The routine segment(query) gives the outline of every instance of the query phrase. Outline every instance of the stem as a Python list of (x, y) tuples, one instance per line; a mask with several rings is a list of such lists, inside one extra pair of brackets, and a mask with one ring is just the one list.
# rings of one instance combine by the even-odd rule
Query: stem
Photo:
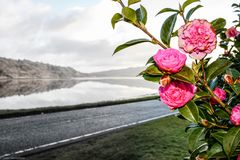
[(182, 11), (179, 13), (182, 18), (183, 19), (185, 24), (188, 22), (185, 18), (184, 16), (184, 12)]
[(204, 63), (203, 60), (200, 61), (202, 68), (204, 80), (205, 83), (206, 81), (206, 75), (204, 67)]
[[(200, 83), (202, 83), (207, 90), (211, 95), (218, 103), (219, 105), (220, 103), (221, 108), (225, 110), (229, 115), (231, 114), (231, 110), (229, 110), (229, 109), (225, 103), (224, 103), (216, 96), (208, 85), (205, 77), (203, 81), (195, 71), (195, 76)], [(203, 68), (204, 69), (204, 65), (202, 62), (202, 66)], [(203, 69), (203, 71), (205, 75), (205, 72)]]
[(166, 46), (163, 44), (156, 38), (147, 30), (145, 26), (140, 25), (136, 25), (136, 27), (138, 27), (140, 29), (149, 36), (152, 40), (152, 41), (156, 43), (164, 49), (171, 48), (168, 46)]
[(125, 7), (124, 2), (123, 4), (122, 0), (118, 0), (118, 1), (123, 8)]
[[(145, 26), (138, 23), (133, 23), (134, 26), (140, 29), (150, 37), (154, 43), (158, 44), (160, 46), (164, 49), (170, 48), (170, 46), (167, 46), (162, 43), (156, 38), (147, 30)], [(123, 2), (121, 1), (123, 0), (118, 0), (119, 4), (124, 8), (125, 6)]]
[(227, 109), (227, 105), (220, 100), (213, 92), (207, 84), (208, 83), (203, 82), (205, 83), (203, 83), (206, 88), (211, 95), (218, 103), (218, 105), (219, 103), (221, 107), (229, 114), (231, 114), (231, 109), (230, 111), (228, 107)]
[(211, 124), (215, 127), (223, 129), (228, 129), (228, 127), (227, 126), (219, 125), (215, 123), (209, 123)]

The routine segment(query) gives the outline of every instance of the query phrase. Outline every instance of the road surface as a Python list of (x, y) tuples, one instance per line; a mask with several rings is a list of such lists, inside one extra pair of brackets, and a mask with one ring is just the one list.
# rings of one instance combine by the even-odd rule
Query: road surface
[(34, 147), (50, 143), (67, 139), (74, 137), (96, 132), (103, 130), (144, 120), (149, 119), (163, 115), (171, 113), (166, 106), (157, 100), (152, 100), (150, 101), (139, 102), (117, 105), (109, 106), (97, 108), (86, 109), (55, 113), (38, 115), (15, 118), (12, 118), (0, 120), (0, 156), (5, 154), (12, 153), (17, 151)]

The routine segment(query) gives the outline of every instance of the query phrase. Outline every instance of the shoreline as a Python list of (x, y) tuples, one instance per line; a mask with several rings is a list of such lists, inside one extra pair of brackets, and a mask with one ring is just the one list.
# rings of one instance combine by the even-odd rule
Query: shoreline
[(44, 114), (51, 113), (68, 111), (75, 110), (91, 108), (95, 108), (113, 105), (123, 104), (130, 103), (139, 102), (144, 101), (155, 100), (159, 99), (159, 95), (150, 95), (146, 96), (137, 98), (133, 98), (117, 100), (107, 101), (98, 102), (88, 103), (79, 104), (75, 105), (59, 106), (46, 107), (29, 109), (8, 110), (0, 110), (0, 119), (2, 119), (18, 117), (26, 116)]

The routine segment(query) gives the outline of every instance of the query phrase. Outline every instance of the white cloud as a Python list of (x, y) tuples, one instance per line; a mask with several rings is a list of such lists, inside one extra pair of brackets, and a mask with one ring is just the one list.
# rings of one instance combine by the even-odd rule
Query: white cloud
[[(146, 37), (142, 32), (130, 25), (123, 23), (117, 24), (116, 29), (112, 30), (110, 21), (113, 14), (120, 11), (120, 6), (110, 0), (102, 0), (95, 5), (85, 8), (79, 6), (69, 7), (57, 12), (52, 5), (29, 0), (0, 0), (0, 56), (18, 59), (29, 59), (35, 61), (40, 61), (53, 64), (66, 66), (71, 66), (81, 71), (86, 72), (124, 67), (144, 65), (147, 58), (155, 53), (158, 47), (149, 45), (139, 45), (123, 51), (116, 56), (112, 56), (112, 52), (117, 45), (131, 39), (137, 38)], [(230, 22), (234, 20), (231, 5), (235, 0), (218, 0), (218, 4), (216, 1), (203, 0), (202, 3), (205, 7), (196, 12), (194, 17), (212, 20), (220, 16), (225, 18)], [(142, 0), (143, 5), (148, 9), (149, 13), (148, 28), (158, 38), (160, 27), (165, 17), (169, 15), (167, 13), (157, 17), (154, 16), (161, 8), (170, 6), (174, 7), (178, 7), (178, 0), (167, 1), (159, 0)]]

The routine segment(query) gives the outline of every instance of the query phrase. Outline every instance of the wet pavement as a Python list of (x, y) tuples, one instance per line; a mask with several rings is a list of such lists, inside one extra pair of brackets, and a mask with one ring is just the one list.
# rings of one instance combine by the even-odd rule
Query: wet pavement
[(4, 119), (0, 120), (0, 156), (5, 154), (14, 152), (25, 149), (30, 148), (63, 140), (108, 129), (110, 128), (137, 122), (172, 113), (163, 103), (157, 100), (152, 100), (150, 101), (139, 102), (117, 105), (109, 106), (97, 108), (86, 109), (63, 112), (30, 116), (15, 118)]

